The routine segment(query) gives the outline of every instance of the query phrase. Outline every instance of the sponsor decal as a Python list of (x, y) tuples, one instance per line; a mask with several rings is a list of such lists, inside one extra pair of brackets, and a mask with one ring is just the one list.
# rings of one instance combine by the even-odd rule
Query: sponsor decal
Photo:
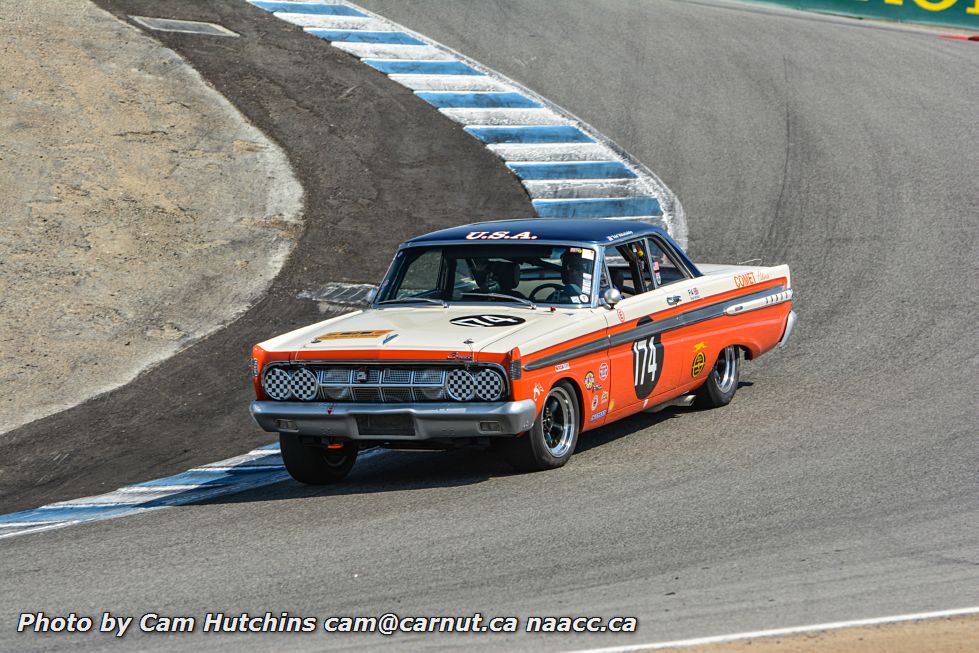
[(609, 368), (608, 363), (603, 362), (599, 368), (599, 379), (605, 381), (608, 377), (609, 372)]
[(581, 253), (583, 259), (594, 260), (595, 256), (595, 251), (590, 249), (583, 249)]
[(656, 285), (658, 286), (662, 284), (661, 274), (660, 269), (660, 264), (658, 260), (654, 259), (653, 262), (653, 269), (655, 280)]
[(759, 281), (765, 281), (770, 279), (771, 277), (770, 273), (763, 271), (758, 273), (758, 277)]
[(524, 323), (524, 319), (516, 316), (484, 314), (485, 315), (478, 315), (464, 316), (451, 319), (450, 323), (458, 326), (471, 327), (504, 327), (513, 326)]
[[(580, 304), (582, 300), (581, 299), (580, 297), (576, 296), (572, 296), (571, 298), (570, 296), (570, 301), (575, 304)], [(586, 297), (585, 295), (581, 295), (581, 297)]]
[(608, 391), (603, 391), (601, 394), (601, 403), (603, 404), (607, 403), (609, 399), (609, 395)]
[(688, 295), (691, 299), (696, 300), (700, 298), (699, 288), (694, 287), (687, 290)]
[(733, 279), (736, 287), (740, 288), (755, 284), (756, 282), (755, 277), (753, 272), (746, 272), (748, 273), (738, 274), (734, 275)]
[(316, 337), (313, 342), (344, 339), (360, 339), (377, 338), (392, 332), (392, 330), (367, 330), (363, 331), (343, 331), (329, 332)]
[(539, 238), (528, 231), (513, 233), (509, 231), (497, 231), (493, 232), (483, 231), (474, 231), (467, 234), (465, 239), (472, 240), (533, 240)]
[(590, 390), (594, 390), (595, 381), (594, 372), (588, 371), (584, 378), (584, 384), (586, 389)]
[(607, 414), (607, 410), (604, 409), (591, 415), (590, 420), (591, 421), (595, 421), (602, 418)]
[(555, 373), (556, 372), (560, 372), (565, 371), (570, 369), (570, 367), (569, 363), (562, 363), (554, 366)]
[(586, 303), (590, 300), (587, 294), (582, 293), (579, 297), (579, 298), (582, 303)]
[(583, 273), (582, 280), (582, 292), (586, 294), (590, 293), (592, 289), (593, 279), (592, 275), (588, 273)]
[(451, 352), (447, 357), (447, 359), (452, 360), (459, 360), (470, 361), (474, 359), (472, 353), (465, 354), (461, 354), (458, 352)]
[(611, 235), (607, 236), (607, 240), (610, 242), (622, 237), (630, 235), (634, 233), (631, 229), (630, 231), (625, 231), (621, 232)]
[(673, 296), (667, 297), (667, 302), (669, 306), (674, 306), (678, 304), (682, 301), (681, 297), (677, 295)]
[[(663, 347), (659, 333), (647, 338), (635, 341), (632, 346), (634, 375), (634, 388), (638, 399), (644, 399), (650, 395), (658, 382), (662, 373), (663, 361)], [(638, 320), (637, 327), (653, 322), (648, 316)]]
[(615, 405), (615, 401), (616, 400), (612, 399), (609, 404), (609, 406), (608, 410), (610, 411), (614, 410)]
[(597, 394), (592, 397), (591, 406), (591, 410), (593, 411), (598, 407), (599, 401), (599, 397)]
[(543, 394), (544, 390), (543, 386), (539, 383), (536, 383), (533, 390), (533, 397), (536, 404), (541, 394)]
[(705, 356), (702, 351), (698, 351), (693, 360), (691, 368), (691, 376), (694, 378), (698, 377), (702, 372), (705, 365)]
[(616, 308), (616, 311), (619, 322), (622, 323), (626, 322), (626, 317), (624, 311), (620, 308)]

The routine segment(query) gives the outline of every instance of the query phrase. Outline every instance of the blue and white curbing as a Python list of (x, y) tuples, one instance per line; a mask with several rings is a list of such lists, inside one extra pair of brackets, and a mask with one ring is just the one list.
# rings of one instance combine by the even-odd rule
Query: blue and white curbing
[[(414, 92), (499, 156), (524, 185), (540, 218), (600, 217), (645, 221), (665, 227), (680, 242), (685, 244), (687, 233), (683, 210), (678, 200), (651, 171), (583, 121), (512, 80), (440, 44), (350, 3), (327, 3), (310, 0), (287, 2), (246, 0), (350, 53)], [(208, 500), (288, 480), (277, 445), (269, 445), (236, 457), (199, 467), (176, 475), (124, 487), (105, 494), (51, 504), (23, 512), (0, 515), (0, 539)], [(370, 286), (352, 288), (338, 285), (317, 300), (355, 304)], [(363, 453), (361, 460), (383, 452), (376, 449)]]
[[(0, 539), (59, 528), (81, 523), (105, 520), (165, 508), (200, 502), (288, 480), (289, 476), (282, 461), (278, 443), (255, 449), (245, 454), (199, 467), (171, 476), (123, 487), (105, 494), (50, 504), (26, 511), (0, 515)], [(378, 448), (363, 453), (358, 459), (365, 460), (382, 453)]]
[(681, 243), (686, 244), (687, 231), (682, 205), (654, 173), (588, 124), (520, 84), (443, 45), (350, 2), (247, 0), (250, 4), (262, 8), (349, 53), (414, 92), (499, 156), (524, 185), (540, 218), (596, 217), (644, 221), (664, 227)]
[(240, 456), (197, 468), (172, 476), (127, 486), (105, 494), (51, 504), (30, 510), (0, 516), (0, 539), (59, 528), (85, 522), (105, 520), (161, 508), (201, 501), (288, 479), (277, 445), (269, 445)]

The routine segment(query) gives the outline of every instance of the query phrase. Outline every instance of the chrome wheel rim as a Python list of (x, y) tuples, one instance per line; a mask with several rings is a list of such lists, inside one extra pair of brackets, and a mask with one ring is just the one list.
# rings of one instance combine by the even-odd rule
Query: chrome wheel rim
[(552, 390), (545, 400), (541, 416), (544, 443), (551, 455), (557, 458), (565, 456), (571, 448), (576, 428), (575, 415), (572, 399), (564, 388), (558, 387)]
[(718, 388), (722, 393), (726, 394), (732, 390), (736, 382), (737, 370), (737, 351), (735, 347), (731, 346), (724, 349), (721, 353), (712, 371), (714, 381)]

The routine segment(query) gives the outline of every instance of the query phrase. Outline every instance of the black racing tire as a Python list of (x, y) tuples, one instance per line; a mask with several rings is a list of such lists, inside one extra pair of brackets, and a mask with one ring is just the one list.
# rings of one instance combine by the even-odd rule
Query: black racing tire
[(552, 388), (545, 399), (543, 408), (529, 431), (518, 437), (504, 440), (503, 452), (507, 461), (519, 471), (541, 471), (560, 467), (567, 463), (576, 448), (580, 429), (580, 408), (576, 392), (568, 382), (560, 382)]
[(696, 402), (698, 406), (705, 408), (715, 408), (724, 406), (730, 403), (738, 388), (741, 366), (740, 349), (733, 345), (726, 348), (719, 353), (717, 361), (709, 373), (706, 382), (696, 391)]
[(356, 460), (359, 448), (354, 443), (346, 443), (342, 449), (330, 449), (320, 446), (308, 446), (302, 443), (298, 434), (279, 433), (281, 455), (287, 471), (296, 480), (307, 485), (325, 485), (339, 483), (348, 475)]

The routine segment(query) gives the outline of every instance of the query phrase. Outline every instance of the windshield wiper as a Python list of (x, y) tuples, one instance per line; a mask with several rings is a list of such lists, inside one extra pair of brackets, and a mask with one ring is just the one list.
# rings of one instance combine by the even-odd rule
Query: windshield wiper
[(448, 308), (448, 304), (444, 301), (445, 300), (414, 296), (405, 297), (385, 300), (376, 302), (376, 304), (402, 303), (405, 302), (418, 301), (432, 303), (441, 305), (444, 308)]
[(537, 306), (535, 303), (527, 299), (499, 293), (486, 293), (466, 292), (461, 295), (463, 297), (470, 296), (496, 298), (521, 303), (527, 305), (532, 309), (536, 310)]

